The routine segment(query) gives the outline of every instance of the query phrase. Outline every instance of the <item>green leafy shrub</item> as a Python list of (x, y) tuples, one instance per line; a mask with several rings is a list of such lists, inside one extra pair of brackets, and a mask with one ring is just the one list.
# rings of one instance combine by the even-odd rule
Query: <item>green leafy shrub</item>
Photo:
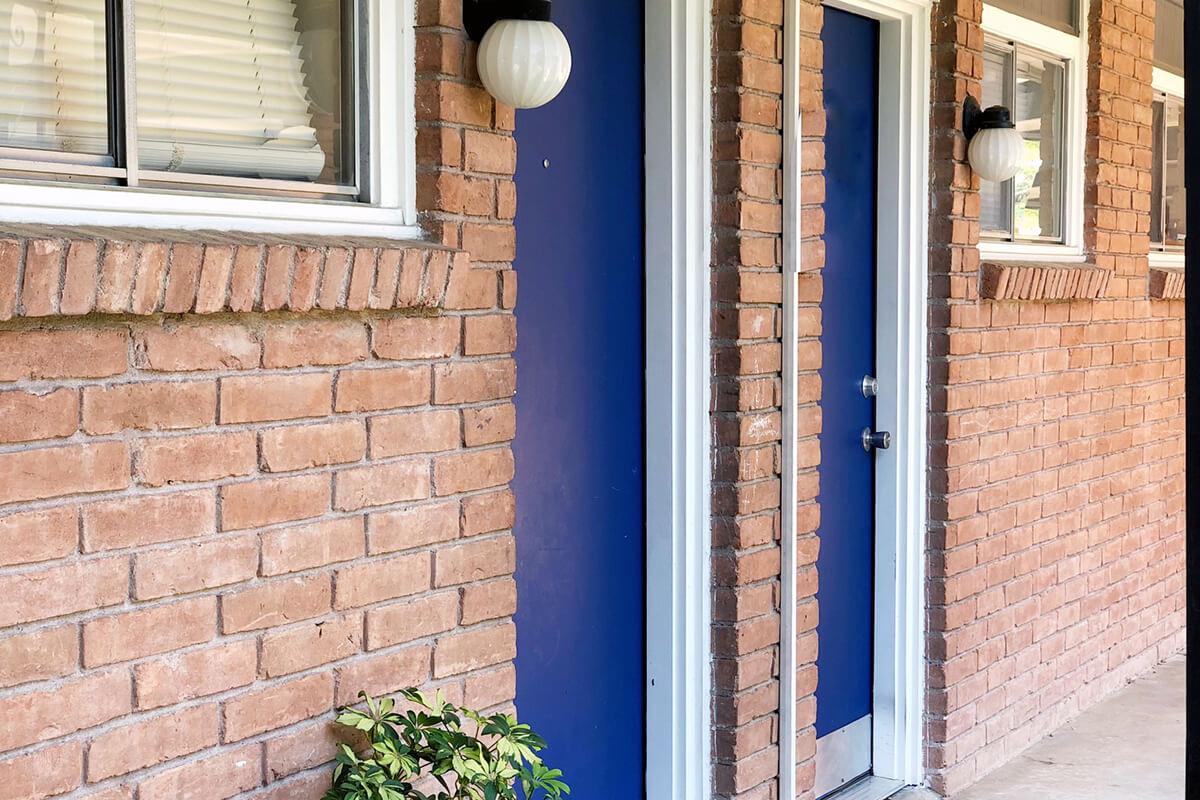
[[(339, 712), (337, 723), (366, 735), (370, 744), (369, 754), (362, 758), (351, 746), (343, 744), (337, 757), (332, 786), (323, 800), (517, 800), (516, 785), (520, 785), (527, 800), (558, 800), (570, 791), (560, 771), (546, 767), (537, 753), (545, 748), (544, 740), (509, 714), (484, 715), (446, 702), (440, 691), (432, 698), (413, 688), (401, 693), (415, 708), (401, 714), (390, 699), (377, 700), (360, 691), (366, 711), (347, 706)], [(414, 786), (427, 777), (441, 788), (428, 795)], [(464, 731), (464, 724), (473, 727), (473, 732)]]

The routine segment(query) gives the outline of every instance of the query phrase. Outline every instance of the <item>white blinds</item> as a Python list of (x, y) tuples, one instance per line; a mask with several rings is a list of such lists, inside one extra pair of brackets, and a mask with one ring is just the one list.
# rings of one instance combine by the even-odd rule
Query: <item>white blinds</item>
[(313, 180), (321, 173), (327, 163), (313, 127), (297, 28), (295, 0), (136, 0), (136, 35), (139, 153), (142, 168), (196, 173)]
[[(135, 0), (138, 155), (141, 169), (231, 176), (315, 180), (327, 162), (314, 130), (297, 25), (296, 0)], [(7, 35), (0, 31), (0, 146), (101, 154), (108, 151), (104, 0), (0, 0), (0, 24), (7, 24)]]
[(104, 0), (0, 0), (0, 113), (0, 146), (93, 154), (108, 152)]

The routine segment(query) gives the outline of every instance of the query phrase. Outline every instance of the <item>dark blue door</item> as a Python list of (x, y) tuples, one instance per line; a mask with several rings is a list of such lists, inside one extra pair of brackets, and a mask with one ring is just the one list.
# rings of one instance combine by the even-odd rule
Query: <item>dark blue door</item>
[(872, 705), (874, 606), (874, 457), (862, 447), (863, 430), (874, 427), (874, 401), (863, 388), (863, 378), (875, 374), (876, 342), (876, 227), (879, 27), (876, 21), (826, 7), (822, 37), (825, 52), (836, 57), (837, 69), (825, 72), (824, 95), (827, 117), (826, 148), (826, 266), (824, 271), (821, 463), (820, 467), (819, 640), (816, 732), (818, 737), (818, 794), (827, 791), (870, 771), (870, 717)]
[(644, 791), (644, 526), (643, 9), (641, 0), (558, 0), (552, 9), (573, 50), (573, 74), (562, 94), (542, 109), (517, 112), (518, 372), (516, 462), (518, 611), (517, 702), (519, 716), (548, 738), (547, 761), (563, 770), (576, 798), (641, 798)]

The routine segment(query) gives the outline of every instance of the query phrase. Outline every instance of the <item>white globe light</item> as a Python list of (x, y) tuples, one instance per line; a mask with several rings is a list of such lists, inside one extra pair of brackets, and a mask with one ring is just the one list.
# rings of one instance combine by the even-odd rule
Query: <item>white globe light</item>
[(984, 180), (1002, 182), (1013, 178), (1020, 170), (1024, 147), (1023, 139), (1018, 131), (1010, 127), (984, 128), (975, 133), (969, 144), (968, 159), (973, 170)]
[(544, 21), (505, 19), (497, 22), (488, 29), (479, 46), (477, 64), (484, 87), (498, 100), (516, 108), (526, 109), (539, 107), (554, 99), (564, 87), (570, 75), (572, 63), (570, 48), (565, 36), (553, 22)]

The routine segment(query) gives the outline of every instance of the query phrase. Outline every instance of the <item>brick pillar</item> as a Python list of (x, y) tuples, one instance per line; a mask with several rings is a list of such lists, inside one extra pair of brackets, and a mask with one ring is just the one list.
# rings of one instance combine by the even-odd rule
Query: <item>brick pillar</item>
[(959, 597), (954, 587), (971, 564), (955, 557), (955, 549), (969, 542), (975, 528), (963, 520), (975, 507), (966, 508), (949, 494), (954, 478), (951, 472), (959, 429), (948, 413), (954, 402), (950, 383), (960, 377), (952, 356), (971, 350), (962, 325), (972, 326), (979, 315), (979, 184), (967, 162), (967, 143), (962, 131), (962, 106), (968, 93), (979, 99), (983, 69), (982, 3), (978, 0), (941, 0), (933, 8), (929, 298), (929, 537), (927, 567), (927, 601), (928, 605), (926, 761), (932, 787), (946, 793), (958, 790), (973, 780), (973, 762), (962, 756), (978, 745), (967, 740), (975, 720), (971, 694), (960, 691), (961, 682), (977, 673), (977, 654), (963, 652), (963, 629), (975, 621), (976, 602)]
[(713, 516), (714, 796), (720, 798), (774, 798), (778, 763), (779, 526), (780, 486), (778, 467), (781, 430), (779, 313), (781, 300), (782, 160), (781, 112), (783, 77), (781, 60), (783, 0), (718, 0), (714, 4), (714, 244), (712, 280), (713, 392)]
[(1145, 297), (1150, 217), (1154, 26), (1154, 4), (1133, 0), (1095, 0), (1090, 5), (1088, 82), (1087, 157), (1085, 168), (1085, 245), (1096, 265), (1112, 271), (1107, 294), (1111, 297)]

